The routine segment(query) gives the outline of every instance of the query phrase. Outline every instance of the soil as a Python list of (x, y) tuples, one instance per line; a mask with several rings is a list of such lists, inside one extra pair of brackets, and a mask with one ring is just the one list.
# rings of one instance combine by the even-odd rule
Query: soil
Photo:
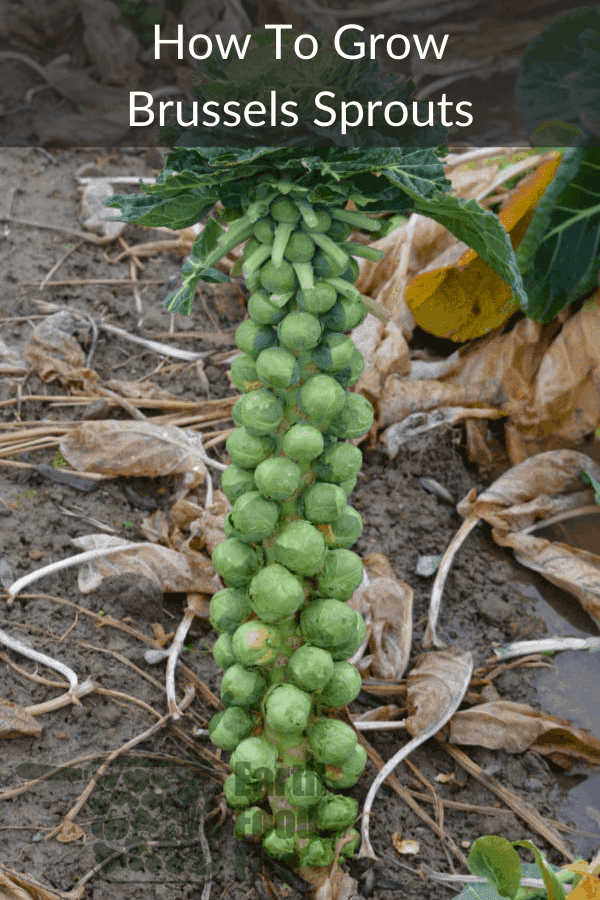
[[(77, 606), (130, 624), (149, 637), (176, 629), (185, 601), (184, 595), (164, 595), (149, 582), (119, 575), (92, 594), (79, 593), (75, 568), (49, 576), (2, 608), (3, 628), (110, 689), (135, 696), (147, 706), (93, 693), (79, 703), (39, 717), (42, 734), (2, 741), (0, 788), (3, 792), (52, 767), (67, 766), (59, 775), (1, 802), (2, 864), (65, 893), (110, 854), (114, 858), (87, 879), (84, 896), (99, 900), (113, 896), (116, 882), (121, 900), (143, 897), (163, 900), (200, 896), (205, 878), (196, 834), (202, 822), (211, 848), (214, 900), (270, 896), (261, 872), (267, 873), (277, 897), (295, 900), (305, 894), (304, 884), (233, 840), (231, 815), (220, 818), (221, 777), (202, 752), (210, 744), (195, 731), (205, 728), (213, 710), (200, 691), (176, 727), (167, 725), (108, 767), (74, 821), (79, 828), (68, 843), (49, 838), (110, 751), (148, 729), (165, 710), (163, 666), (148, 666), (140, 639), (78, 612)], [(35, 287), (72, 246), (77, 245), (53, 276), (53, 280), (130, 278), (129, 261), (110, 263), (119, 246), (104, 248), (44, 228), (19, 225), (8, 220), (4, 224), (0, 335), (8, 346), (21, 348), (41, 312), (40, 300), (80, 310), (147, 337), (174, 330), (224, 331), (223, 342), (179, 340), (178, 346), (212, 353), (204, 361), (205, 384), (195, 364), (162, 363), (155, 353), (100, 331), (92, 364), (101, 379), (135, 380), (152, 373), (152, 382), (180, 397), (195, 399), (199, 391), (213, 398), (231, 393), (225, 358), (234, 345), (229, 335), (245, 314), (237, 288), (217, 292), (208, 286), (190, 318), (169, 315), (160, 304), (161, 284), (177, 276), (182, 259), (173, 254), (157, 254), (144, 261), (143, 278), (158, 282), (142, 288), (143, 325), (129, 289), (105, 284)], [(414, 574), (419, 555), (441, 555), (461, 521), (453, 506), (424, 489), (421, 479), (437, 479), (457, 500), (485, 483), (465, 461), (460, 428), (411, 445), (391, 461), (379, 447), (365, 451), (365, 464), (352, 499), (366, 522), (357, 552), (385, 552), (398, 578), (409, 582), (415, 593), (413, 659), (420, 652), (432, 581)], [(12, 467), (0, 461), (0, 558), (14, 578), (75, 553), (72, 539), (98, 530), (89, 519), (105, 523), (126, 539), (140, 539), (139, 524), (151, 505), (167, 508), (178, 483), (108, 480), (89, 493), (50, 480), (31, 468)], [(490, 659), (493, 642), (541, 636), (546, 629), (535, 595), (547, 590), (540, 578), (529, 576), (493, 543), (486, 528), (479, 527), (460, 551), (446, 586), (439, 636), (453, 646), (473, 651), (475, 669)], [(63, 151), (47, 156), (33, 149), (0, 150), (1, 215), (80, 230), (75, 170), (85, 162), (97, 163), (103, 174), (152, 175), (142, 151)], [(451, 859), (441, 841), (398, 796), (384, 787), (375, 802), (370, 835), (379, 861), (351, 863), (363, 896), (421, 898), (440, 891), (416, 872), (421, 864), (449, 872)], [(443, 827), (465, 854), (474, 839), (485, 833), (536, 841), (556, 864), (565, 860), (485, 787), (459, 767), (436, 740), (428, 741), (396, 775), (406, 788), (429, 795), (432, 783), (439, 797), (465, 806), (444, 808)], [(590, 839), (563, 826), (593, 831), (593, 821), (565, 820), (557, 770), (533, 752), (516, 755), (473, 747), (467, 753), (490, 775), (556, 825), (571, 851), (590, 845)], [(84, 408), (27, 400), (30, 395), (69, 394), (58, 384), (7, 376), (0, 379), (0, 417), (3, 422), (78, 419)], [(28, 672), (57, 683), (60, 677), (9, 652), (0, 654), (3, 699), (25, 706), (43, 702), (61, 692), (22, 673)], [(186, 643), (183, 662), (210, 690), (218, 692), (218, 671), (208, 650), (216, 638), (207, 621), (196, 619)], [(496, 677), (493, 685), (503, 698), (539, 705), (534, 684), (539, 671), (514, 664)], [(388, 760), (403, 739), (385, 732), (372, 737), (372, 745)], [(398, 857), (390, 838), (397, 833), (420, 844), (416, 857)], [(17, 463), (52, 463), (55, 447), (22, 454)], [(352, 793), (362, 802), (376, 770), (371, 764)], [(124, 235), (130, 245), (159, 236), (130, 227)], [(362, 693), (352, 710), (364, 710), (372, 700)], [(563, 788), (576, 786), (581, 779), (560, 777)], [(124, 410), (111, 408), (112, 418), (128, 418)], [(434, 807), (421, 799), (421, 807), (434, 818)], [(210, 452), (225, 460), (221, 443)], [(595, 633), (592, 622), (583, 622), (582, 630)], [(178, 671), (178, 690), (187, 678)]]

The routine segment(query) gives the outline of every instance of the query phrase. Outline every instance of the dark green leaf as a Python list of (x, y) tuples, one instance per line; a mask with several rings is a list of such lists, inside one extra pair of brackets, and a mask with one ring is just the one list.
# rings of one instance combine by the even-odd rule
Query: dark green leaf
[(600, 481), (594, 478), (591, 474), (586, 471), (584, 471), (581, 476), (583, 482), (589, 484), (593, 487), (595, 495), (595, 502), (600, 504)]
[(491, 886), (497, 891), (500, 896), (513, 900), (519, 889), (522, 870), (520, 857), (509, 841), (499, 836), (489, 835), (478, 838), (472, 845), (468, 859), (468, 865), (474, 875), (487, 878)]

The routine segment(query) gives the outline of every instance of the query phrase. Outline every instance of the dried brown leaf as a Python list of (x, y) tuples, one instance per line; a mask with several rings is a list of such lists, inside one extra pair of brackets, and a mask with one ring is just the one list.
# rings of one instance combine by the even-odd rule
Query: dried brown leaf
[(42, 728), (38, 720), (25, 709), (7, 700), (0, 699), (0, 738), (18, 738), (24, 736), (40, 737), (42, 732)]
[(440, 719), (440, 711), (455, 704), (458, 696), (463, 697), (466, 689), (465, 681), (466, 675), (471, 671), (472, 661), (471, 654), (442, 650), (419, 655), (408, 675), (407, 684), (407, 698), (409, 715), (406, 721), (406, 730), (415, 737), (426, 731), (434, 723)]
[(67, 310), (61, 310), (46, 318), (33, 329), (24, 348), (24, 354), (36, 375), (44, 382), (59, 380), (64, 386), (77, 385), (81, 386), (90, 381), (97, 381), (98, 375), (92, 370), (85, 367), (85, 356), (81, 347), (73, 335), (77, 327), (78, 319)]
[(61, 843), (71, 843), (81, 839), (86, 840), (86, 832), (77, 823), (70, 821), (66, 821), (57, 835), (56, 840)]
[(352, 898), (357, 898), (358, 890), (358, 883), (348, 873), (336, 866), (332, 874), (318, 885), (313, 895), (314, 900), (352, 900)]
[(445, 407), (469, 407), (500, 406), (504, 395), (502, 385), (495, 379), (489, 379), (472, 384), (458, 385), (448, 381), (400, 379), (397, 375), (391, 375), (385, 382), (379, 404), (379, 427), (383, 428), (402, 421), (412, 414), (426, 412)]

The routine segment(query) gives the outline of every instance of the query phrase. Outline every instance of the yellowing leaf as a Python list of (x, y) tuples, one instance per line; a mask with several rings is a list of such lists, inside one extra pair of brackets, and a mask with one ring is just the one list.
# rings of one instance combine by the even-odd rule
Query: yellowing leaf
[[(518, 306), (512, 295), (510, 288), (473, 250), (464, 251), (465, 245), (456, 244), (432, 261), (428, 269), (417, 276), (407, 287), (405, 297), (418, 325), (429, 333), (461, 343), (479, 337), (500, 326), (509, 318)], [(507, 205), (498, 215), (510, 236), (514, 248), (518, 246), (527, 228), (536, 205), (542, 197), (560, 162), (558, 152), (555, 157), (540, 166), (531, 179), (525, 179), (514, 191)]]
[(569, 893), (569, 900), (600, 900), (600, 880), (591, 874), (587, 874), (584, 878), (577, 886), (574, 890)]

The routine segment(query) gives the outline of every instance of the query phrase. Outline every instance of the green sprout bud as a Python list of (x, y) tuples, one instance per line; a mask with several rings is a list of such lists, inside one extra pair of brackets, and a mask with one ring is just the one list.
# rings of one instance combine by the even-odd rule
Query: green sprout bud
[(265, 832), (271, 829), (273, 824), (273, 819), (271, 815), (259, 807), (254, 806), (240, 812), (235, 821), (233, 833), (235, 838), (239, 840), (246, 839), (246, 840), (259, 841)]
[(296, 351), (311, 350), (317, 346), (321, 336), (322, 328), (320, 320), (310, 313), (302, 311), (296, 311), (287, 314), (278, 326), (277, 332), (281, 345), (289, 350)]
[(296, 206), (292, 201), (282, 197), (277, 199), (271, 204), (270, 213), (271, 217), (277, 222), (295, 225), (300, 218), (300, 212)]
[(315, 252), (315, 246), (314, 242), (309, 235), (301, 231), (297, 231), (292, 233), (285, 248), (284, 255), (286, 259), (293, 263), (298, 263), (309, 262), (312, 258)]
[(326, 482), (319, 482), (308, 487), (304, 493), (304, 511), (306, 518), (315, 523), (326, 523), (331, 522), (338, 518), (346, 504), (346, 497), (342, 489), (338, 485)]
[(304, 644), (295, 651), (290, 658), (288, 669), (291, 680), (300, 688), (311, 693), (323, 689), (331, 680), (334, 670), (334, 665), (331, 655), (327, 650), (306, 644)]
[(337, 221), (333, 221), (327, 232), (328, 236), (333, 240), (337, 242), (343, 242), (352, 234), (353, 230), (352, 225), (345, 222)]
[(292, 496), (297, 490), (301, 482), (301, 469), (295, 462), (285, 457), (271, 457), (258, 465), (254, 474), (254, 480), (261, 494), (268, 499), (283, 502)]
[(294, 575), (281, 565), (273, 564), (265, 567), (258, 572), (251, 581), (249, 591), (252, 608), (259, 618), (268, 623), (276, 623), (294, 614), (300, 607), (304, 601), (304, 589), (302, 584)]
[(308, 768), (299, 772), (294, 773), (286, 780), (284, 788), (284, 796), (288, 803), (293, 807), (301, 809), (307, 809), (316, 805), (326, 793), (322, 782), (316, 773)]
[(340, 857), (349, 859), (354, 855), (359, 847), (361, 840), (359, 832), (354, 827), (346, 830), (343, 834), (338, 835), (338, 839), (344, 839), (344, 843), (340, 851)]
[(265, 795), (266, 791), (264, 785), (248, 783), (231, 772), (224, 782), (224, 792), (226, 800), (229, 806), (235, 809), (247, 807), (261, 800)]
[(277, 343), (277, 338), (275, 330), (271, 326), (258, 324), (250, 319), (247, 319), (240, 324), (235, 333), (235, 341), (238, 347), (254, 358), (256, 358), (261, 351)]
[(329, 254), (320, 249), (315, 254), (313, 261), (313, 266), (316, 274), (322, 278), (330, 278), (339, 276), (346, 270), (348, 263), (348, 256), (345, 260), (339, 259), (334, 260)]
[(236, 500), (248, 491), (252, 491), (256, 488), (254, 476), (252, 471), (240, 468), (239, 466), (232, 464), (221, 474), (221, 488), (231, 503), (235, 503)]
[(277, 503), (267, 500), (257, 491), (249, 491), (236, 500), (231, 511), (231, 520), (234, 528), (243, 535), (242, 539), (247, 539), (253, 542), (263, 541), (273, 533), (279, 516), (279, 507)]
[(333, 522), (322, 532), (329, 549), (347, 549), (353, 546), (358, 539), (363, 529), (363, 522), (359, 513), (352, 507), (346, 505), (338, 518)]
[(343, 763), (336, 765), (329, 764), (325, 766), (325, 781), (328, 787), (339, 789), (345, 789), (353, 786), (357, 783), (361, 776), (366, 764), (367, 756), (366, 750), (362, 745), (357, 743), (354, 749)]
[(230, 764), (232, 772), (240, 778), (250, 783), (264, 783), (271, 779), (272, 784), (278, 756), (276, 748), (263, 737), (257, 736), (247, 738), (239, 743), (231, 757)]
[(276, 628), (259, 620), (254, 619), (240, 625), (232, 637), (232, 646), (236, 659), (244, 666), (258, 666), (272, 664), (275, 660), (281, 647), (281, 638)]
[(323, 718), (318, 720), (308, 727), (308, 737), (311, 749), (316, 760), (326, 765), (338, 765), (344, 762), (353, 752), (357, 744), (357, 734), (349, 725), (336, 719)]
[(253, 321), (258, 324), (269, 325), (274, 325), (281, 321), (285, 316), (287, 311), (286, 306), (281, 307), (272, 303), (268, 295), (263, 291), (257, 291), (249, 297), (247, 305), (248, 314)]
[(212, 743), (226, 751), (233, 751), (240, 742), (251, 734), (253, 727), (253, 720), (246, 710), (238, 706), (231, 706), (224, 711), (214, 715), (209, 724), (209, 731)]
[[(269, 260), (260, 268), (260, 283), (263, 289), (270, 294), (282, 294), (294, 290), (296, 286), (296, 274), (291, 264), (284, 260), (278, 265)], [(237, 331), (236, 333), (236, 344), (237, 342)]]
[(313, 287), (298, 292), (297, 299), (299, 305), (303, 310), (316, 315), (320, 315), (326, 312), (333, 307), (337, 299), (337, 292), (333, 286), (324, 281), (318, 282)]
[(365, 361), (363, 355), (357, 348), (350, 362), (349, 366), (334, 373), (335, 378), (341, 386), (346, 388), (350, 387), (358, 382), (364, 370)]
[(327, 552), (324, 565), (318, 576), (318, 591), (321, 596), (341, 600), (346, 600), (350, 598), (354, 590), (361, 584), (364, 573), (361, 558), (355, 553), (346, 549), (338, 549)]
[(286, 860), (293, 856), (296, 849), (296, 843), (293, 835), (289, 836), (274, 829), (269, 832), (263, 839), (262, 845), (265, 852), (274, 859)]
[(268, 245), (272, 244), (274, 233), (274, 228), (272, 220), (268, 217), (257, 220), (254, 226), (254, 237), (260, 242)]
[(218, 638), (212, 649), (213, 657), (216, 663), (220, 668), (225, 669), (237, 662), (233, 652), (232, 641), (232, 635), (227, 632), (223, 632)]
[(342, 644), (330, 649), (331, 655), (335, 662), (347, 660), (355, 654), (365, 639), (366, 635), (366, 624), (363, 618), (359, 613), (355, 611), (355, 632)]
[(228, 538), (214, 549), (212, 559), (213, 566), (228, 586), (242, 587), (248, 583), (260, 567), (262, 554), (240, 540), (233, 538)]
[(260, 380), (257, 374), (254, 358), (250, 354), (242, 352), (234, 361), (231, 367), (230, 372), (232, 382), (239, 391), (244, 392), (255, 389), (256, 382)]
[(354, 477), (340, 483), (340, 486), (344, 492), (347, 498), (348, 498), (354, 489), (356, 485), (357, 481), (357, 476)]
[(226, 448), (232, 463), (243, 469), (253, 469), (261, 462), (271, 455), (275, 447), (275, 443), (271, 437), (252, 435), (246, 428), (242, 427), (237, 429), (227, 438)]
[(342, 661), (333, 663), (331, 677), (317, 695), (317, 701), (327, 708), (341, 708), (354, 700), (360, 691), (362, 682), (360, 674), (354, 666), (346, 662)]
[(302, 410), (317, 423), (328, 423), (343, 406), (345, 395), (343, 389), (333, 378), (327, 375), (315, 375), (302, 386), (299, 393), (299, 403)]
[(322, 433), (314, 426), (303, 424), (297, 424), (288, 429), (283, 439), (282, 447), (283, 451), (287, 457), (297, 462), (303, 463), (307, 463), (320, 456), (323, 451), (324, 441)]
[(346, 335), (340, 332), (333, 332), (328, 335), (323, 342), (315, 352), (313, 357), (315, 362), (319, 368), (327, 372), (332, 372), (344, 369), (349, 366), (356, 348), (352, 340)]
[(337, 441), (327, 448), (315, 465), (315, 474), (319, 480), (338, 484), (356, 476), (362, 465), (362, 453), (358, 447), (347, 443)]
[(264, 678), (256, 669), (248, 670), (236, 663), (225, 671), (221, 684), (221, 698), (225, 706), (240, 706), (246, 709), (258, 708), (260, 701), (266, 688), (266, 683)]
[(328, 429), (329, 434), (334, 435), (345, 440), (349, 440), (361, 437), (367, 433), (373, 424), (374, 416), (372, 404), (362, 395), (357, 393), (347, 393), (341, 407), (329, 424)]
[(305, 520), (295, 520), (285, 526), (277, 538), (273, 547), (273, 551), (277, 561), (294, 573), (306, 577), (314, 576), (321, 569), (324, 559), (326, 550), (325, 541), (320, 532)]
[(299, 375), (299, 363), (294, 354), (282, 348), (271, 348), (261, 352), (256, 361), (256, 370), (258, 378), (264, 383), (277, 388), (286, 388), (297, 382)]
[(250, 238), (245, 244), (242, 252), (242, 256), (245, 261), (261, 246), (261, 242), (254, 238)]
[(252, 612), (248, 596), (246, 592), (237, 588), (225, 588), (215, 593), (210, 601), (209, 616), (211, 626), (216, 630), (232, 634), (239, 626)]
[(344, 280), (353, 285), (357, 280), (360, 273), (360, 269), (358, 263), (354, 258), (350, 257), (349, 262), (348, 268), (341, 273), (340, 278)]
[(328, 212), (323, 209), (313, 209), (313, 213), (315, 217), (313, 225), (308, 225), (304, 221), (301, 228), (308, 232), (314, 231), (320, 233), (328, 232), (331, 226), (332, 220)]
[(312, 600), (302, 612), (300, 618), (300, 628), (302, 636), (306, 642), (330, 651), (339, 646), (344, 646), (350, 640), (355, 639), (357, 628), (356, 612), (345, 603), (335, 599)]
[(348, 827), (354, 823), (358, 812), (358, 801), (350, 797), (326, 793), (320, 801), (317, 812), (318, 818), (318, 826), (321, 830), (330, 831), (339, 831)]
[(264, 436), (274, 433), (280, 422), (284, 411), (284, 402), (268, 389), (250, 391), (237, 400), (232, 411), (232, 416), (236, 425), (245, 427), (251, 435)]
[(309, 839), (305, 845), (300, 849), (300, 861), (302, 866), (308, 868), (320, 868), (329, 866), (334, 861), (335, 853), (332, 840), (328, 838), (314, 837)]
[(356, 296), (354, 297), (340, 297), (335, 304), (323, 317), (323, 322), (328, 329), (338, 332), (345, 332), (350, 331), (363, 322), (367, 314), (367, 308), (365, 302), (361, 297)]
[(291, 684), (282, 683), (269, 689), (264, 704), (266, 721), (276, 735), (300, 734), (306, 728), (311, 709), (312, 701), (310, 695)]

